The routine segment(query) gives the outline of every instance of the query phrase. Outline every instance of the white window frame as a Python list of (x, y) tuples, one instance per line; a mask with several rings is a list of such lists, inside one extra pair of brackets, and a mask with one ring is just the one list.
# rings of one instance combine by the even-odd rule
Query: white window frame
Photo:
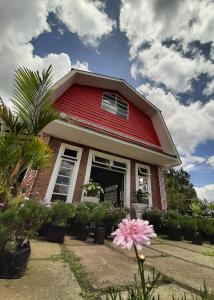
[(135, 164), (136, 172), (136, 190), (137, 192), (139, 188), (138, 173), (138, 168), (143, 168), (148, 170), (148, 184), (149, 200), (149, 207), (152, 207), (153, 205), (152, 200), (152, 196), (151, 181), (151, 175), (150, 168), (149, 166), (137, 163)]
[[(86, 172), (85, 177), (84, 184), (86, 184), (89, 182), (90, 178), (91, 171), (92, 165), (93, 156), (99, 156), (104, 158), (113, 160), (124, 163), (128, 166), (127, 167), (126, 173), (124, 173), (125, 178), (124, 183), (124, 207), (130, 208), (130, 160), (126, 159), (116, 156), (93, 150), (90, 150), (89, 153), (88, 159)], [(82, 200), (80, 201), (83, 201), (84, 190), (82, 193)]]
[[(116, 93), (112, 92), (104, 91), (102, 95), (101, 108), (106, 111), (111, 113), (121, 118), (121, 119), (128, 120), (129, 118), (129, 103), (125, 100), (119, 95)], [(103, 104), (103, 100), (104, 94), (110, 94), (115, 96), (115, 105), (114, 110), (109, 109), (104, 106)], [(123, 117), (117, 114), (117, 103), (118, 99), (121, 103), (122, 102), (127, 105), (127, 117)], [(119, 100), (118, 98), (119, 96)]]
[(82, 148), (63, 143), (62, 143), (59, 150), (55, 164), (51, 177), (46, 194), (45, 199), (47, 202), (51, 202), (51, 199), (55, 185), (58, 174), (60, 168), (62, 156), (64, 152), (65, 149), (69, 149), (72, 150), (77, 151), (77, 159), (75, 163), (72, 175), (72, 179), (69, 187), (69, 191), (67, 196), (66, 203), (71, 203), (73, 200), (73, 196), (76, 184), (77, 177), (80, 163), (81, 158), (82, 154)]

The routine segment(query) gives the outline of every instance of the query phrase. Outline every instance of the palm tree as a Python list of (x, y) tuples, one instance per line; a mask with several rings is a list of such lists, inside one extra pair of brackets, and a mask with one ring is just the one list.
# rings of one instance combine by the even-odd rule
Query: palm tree
[(29, 165), (33, 165), (36, 168), (44, 166), (49, 160), (52, 153), (50, 149), (42, 140), (38, 135), (49, 123), (59, 118), (60, 116), (59, 112), (55, 111), (53, 105), (51, 97), (53, 92), (52, 87), (52, 69), (51, 65), (47, 70), (43, 70), (41, 76), (38, 71), (35, 72), (26, 68), (19, 68), (15, 74), (15, 84), (12, 102), (13, 106), (13, 111), (0, 99), (0, 117), (5, 123), (7, 130), (4, 135), (0, 135), (0, 202), (6, 200), (8, 191), (11, 191), (19, 176)]

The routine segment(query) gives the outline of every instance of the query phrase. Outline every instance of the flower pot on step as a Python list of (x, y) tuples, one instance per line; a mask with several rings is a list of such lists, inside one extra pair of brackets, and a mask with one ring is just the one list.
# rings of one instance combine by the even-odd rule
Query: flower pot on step
[(22, 277), (25, 274), (27, 267), (31, 251), (30, 245), (29, 242), (22, 246), (23, 247), (18, 247), (15, 251), (9, 252), (2, 250), (0, 254), (0, 278), (9, 279), (14, 279)]
[(97, 227), (96, 229), (95, 227), (94, 234), (94, 243), (102, 245), (100, 244), (104, 244), (105, 238), (105, 229), (101, 227)]
[(144, 211), (148, 208), (148, 205), (143, 203), (132, 203), (134, 209), (136, 214), (136, 218), (138, 219), (142, 219), (142, 215)]

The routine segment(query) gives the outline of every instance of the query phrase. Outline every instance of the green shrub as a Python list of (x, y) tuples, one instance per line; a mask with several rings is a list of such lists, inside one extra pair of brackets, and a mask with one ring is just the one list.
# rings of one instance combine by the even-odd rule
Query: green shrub
[(192, 240), (193, 234), (197, 232), (198, 230), (198, 222), (197, 218), (196, 218), (189, 216), (183, 216), (181, 220), (181, 224), (182, 226), (185, 239), (190, 240)]
[(94, 206), (91, 212), (91, 220), (97, 223), (100, 223), (107, 219), (109, 211), (108, 207), (102, 203), (99, 203), (95, 206)]
[(149, 209), (144, 212), (142, 217), (144, 220), (148, 220), (153, 226), (156, 233), (158, 233), (158, 234), (162, 232), (162, 227), (163, 229), (162, 222), (162, 212), (161, 210), (156, 208), (151, 208), (153, 209)]
[(81, 202), (77, 204), (76, 205), (76, 211), (75, 220), (77, 223), (81, 223), (86, 224), (90, 222), (91, 220), (92, 215), (91, 213), (92, 209), (98, 204), (93, 203)]
[(57, 201), (52, 204), (50, 208), (50, 215), (51, 223), (57, 225), (61, 226), (65, 226), (67, 222), (67, 220), (73, 218), (75, 215), (75, 206), (68, 203), (65, 203), (61, 201)]
[(48, 208), (43, 205), (39, 202), (34, 200), (26, 200), (21, 206), (17, 207), (18, 206), (13, 206), (7, 209), (0, 213), (0, 228), (7, 232), (7, 241), (13, 241), (17, 245), (22, 244), (25, 239), (34, 237), (37, 233), (38, 229), (41, 227), (47, 217), (48, 212)]

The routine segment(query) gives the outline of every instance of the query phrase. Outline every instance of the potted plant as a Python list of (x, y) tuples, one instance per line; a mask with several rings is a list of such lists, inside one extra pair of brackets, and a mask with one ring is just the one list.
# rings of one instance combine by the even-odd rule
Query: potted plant
[(94, 238), (94, 242), (97, 244), (104, 244), (105, 236), (105, 226), (104, 222), (107, 218), (108, 212), (108, 206), (103, 203), (98, 203), (92, 210), (91, 215), (91, 219), (94, 223), (95, 221)]
[(142, 215), (144, 211), (148, 208), (149, 197), (149, 193), (147, 192), (142, 191), (142, 189), (138, 189), (136, 193), (135, 192), (136, 203), (134, 203), (132, 204), (134, 208), (136, 215), (136, 216), (138, 219), (142, 219)]
[(76, 231), (77, 239), (84, 241), (86, 241), (89, 233), (89, 229), (91, 218), (91, 211), (94, 204), (95, 203), (93, 203), (82, 202), (77, 204), (76, 209), (75, 221), (76, 225)]
[(75, 207), (69, 203), (65, 203), (61, 201), (57, 201), (52, 204), (50, 208), (50, 217), (51, 221), (48, 228), (47, 236), (47, 240), (52, 242), (63, 243), (64, 241), (64, 237), (67, 232), (67, 226), (66, 228), (67, 221), (68, 219), (73, 217), (75, 214)]
[(184, 216), (182, 219), (182, 224), (184, 237), (186, 240), (190, 240), (190, 242), (193, 238), (193, 236), (198, 230), (197, 219), (193, 217), (189, 216)]
[(183, 236), (183, 232), (182, 227), (180, 223), (179, 219), (168, 219), (170, 220), (166, 221), (166, 226), (169, 238), (169, 239), (179, 241), (181, 241)]
[(88, 183), (83, 186), (84, 192), (83, 198), (83, 202), (86, 202), (99, 203), (100, 198), (100, 194), (103, 194), (104, 192), (100, 184), (95, 182), (91, 179), (90, 178), (89, 183)]
[(148, 209), (144, 211), (143, 216), (142, 216), (144, 220), (148, 220), (150, 224), (152, 224), (154, 228), (154, 232), (155, 230), (156, 234), (158, 234), (162, 233), (163, 229), (162, 222), (161, 220), (162, 214), (161, 210), (156, 208), (151, 208), (153, 209)]
[(192, 243), (198, 245), (203, 245), (203, 241), (201, 235), (197, 230), (194, 234), (193, 232), (192, 240)]
[(207, 217), (208, 218), (204, 218), (203, 227), (203, 231), (206, 233), (207, 239), (211, 244), (214, 244), (214, 222), (213, 218)]
[(0, 278), (19, 278), (24, 275), (26, 270), (31, 251), (29, 239), (35, 236), (39, 228), (43, 222), (44, 217), (45, 213), (44, 208), (38, 201), (28, 200), (19, 206), (13, 206), (7, 209), (0, 213), (0, 241), (1, 245), (0, 260)]

